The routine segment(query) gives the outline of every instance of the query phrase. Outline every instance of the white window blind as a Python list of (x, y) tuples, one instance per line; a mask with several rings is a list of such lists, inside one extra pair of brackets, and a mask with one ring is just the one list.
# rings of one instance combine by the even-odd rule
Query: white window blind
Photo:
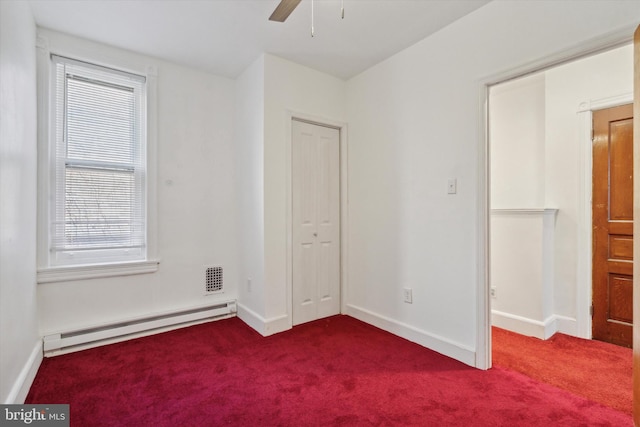
[(145, 81), (144, 77), (52, 55), (55, 72), (54, 92), (55, 106), (55, 122), (53, 198), (50, 227), (51, 265), (67, 265), (141, 260), (146, 258), (146, 189)]

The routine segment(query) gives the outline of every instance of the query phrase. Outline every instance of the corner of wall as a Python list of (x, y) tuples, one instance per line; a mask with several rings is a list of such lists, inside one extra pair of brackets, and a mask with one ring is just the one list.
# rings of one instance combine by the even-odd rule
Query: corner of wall
[(2, 225), (2, 240), (0, 244), (0, 327), (0, 400), (9, 403), (21, 403), (27, 394), (42, 360), (42, 345), (38, 329), (38, 315), (36, 297), (36, 236), (37, 158), (36, 142), (37, 128), (36, 87), (36, 27), (28, 2), (0, 2), (0, 140), (0, 168), (2, 175), (0, 186), (0, 221)]
[(430, 349), (448, 357), (450, 357), (470, 366), (475, 367), (476, 363), (476, 350), (463, 345), (404, 323), (353, 305), (347, 305), (347, 309), (346, 314), (364, 322), (370, 324), (393, 334)]
[(242, 304), (238, 303), (238, 307), (237, 316), (249, 326), (264, 337), (276, 334), (291, 329), (292, 327), (291, 319), (289, 315), (282, 315), (266, 319)]
[(37, 341), (33, 348), (29, 357), (25, 363), (9, 392), (8, 396), (5, 400), (4, 404), (23, 404), (32, 385), (43, 359), (43, 348), (42, 341)]

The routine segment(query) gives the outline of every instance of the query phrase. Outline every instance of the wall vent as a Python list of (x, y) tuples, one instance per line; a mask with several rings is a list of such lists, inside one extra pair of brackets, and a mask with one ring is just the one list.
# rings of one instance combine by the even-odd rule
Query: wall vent
[(219, 292), (223, 290), (223, 271), (222, 267), (207, 267), (206, 270), (206, 293)]

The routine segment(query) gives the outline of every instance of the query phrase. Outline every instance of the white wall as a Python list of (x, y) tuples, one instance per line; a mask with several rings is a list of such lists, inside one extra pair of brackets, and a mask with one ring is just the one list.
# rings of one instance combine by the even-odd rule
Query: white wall
[[(576, 319), (577, 286), (586, 286), (591, 295), (591, 283), (582, 283), (578, 269), (591, 267), (578, 265), (580, 217), (584, 215), (582, 211), (579, 191), (583, 170), (589, 168), (582, 159), (579, 135), (581, 124), (577, 113), (582, 103), (586, 103), (633, 92), (633, 47), (629, 45), (599, 55), (587, 58), (546, 71), (546, 112), (545, 116), (546, 138), (546, 170), (545, 175), (546, 205), (559, 208), (556, 229), (555, 298), (554, 303), (555, 313)], [(591, 182), (585, 184), (590, 187)]]
[(262, 332), (263, 326), (261, 321), (265, 316), (264, 261), (264, 98), (264, 55), (262, 55), (237, 78), (236, 85), (236, 146), (237, 196), (238, 228), (240, 240), (239, 251), (239, 264), (238, 315), (253, 327)]
[(503, 210), (492, 210), (490, 226), (491, 234), (491, 252), (490, 276), (492, 292), (491, 306), (492, 325), (545, 340), (555, 333), (566, 319), (559, 318), (554, 312), (554, 252), (557, 209), (505, 209)]
[[(258, 231), (253, 238), (253, 246), (261, 249), (247, 249), (244, 258), (251, 260), (244, 268), (240, 282), (247, 288), (240, 292), (239, 316), (262, 334), (268, 335), (290, 328), (292, 323), (289, 286), (287, 280), (287, 266), (289, 262), (287, 254), (287, 178), (290, 165), (288, 142), (290, 138), (290, 116), (300, 114), (320, 121), (343, 122), (345, 118), (345, 82), (339, 79), (266, 53), (242, 74), (238, 81), (240, 89), (238, 102), (243, 119), (252, 124), (240, 144), (252, 146), (251, 161), (239, 160), (247, 165), (254, 162), (258, 155), (263, 154), (263, 166), (256, 166), (250, 181), (246, 181), (245, 189), (259, 182), (263, 183), (263, 194), (258, 190), (250, 190), (244, 201), (255, 214), (254, 218), (260, 218), (256, 210), (261, 206), (263, 210), (263, 228), (253, 223), (251, 230), (264, 231), (263, 237)], [(261, 95), (265, 106), (261, 112), (252, 102), (260, 103)], [(248, 291), (247, 280), (252, 277), (252, 291)], [(264, 126), (262, 136), (257, 133), (260, 125)], [(255, 175), (262, 167), (263, 177)]]
[(543, 339), (547, 338), (546, 331), (552, 329), (553, 286), (551, 266), (553, 259), (555, 212), (550, 216), (545, 214), (545, 73), (538, 73), (491, 87), (489, 100), (490, 162), (490, 204), (491, 208), (490, 237), (490, 282), (493, 292), (491, 302), (493, 325)]
[(490, 276), (491, 286), (495, 293), (491, 300), (493, 325), (545, 339), (546, 308), (553, 304), (546, 301), (553, 296), (544, 293), (550, 286), (544, 284), (543, 261), (553, 255), (544, 256), (543, 248), (553, 247), (544, 241), (545, 166), (545, 73), (539, 73), (491, 87), (489, 105), (491, 201), (490, 243), (491, 253)]
[[(238, 241), (236, 230), (236, 206), (234, 148), (235, 81), (129, 52), (43, 30), (38, 33), (48, 40), (50, 50), (63, 52), (68, 55), (145, 71), (149, 65), (157, 69), (157, 228), (157, 250), (160, 261), (159, 271), (150, 274), (41, 284), (37, 287), (41, 329), (42, 335), (125, 319), (237, 298)], [(205, 270), (206, 266), (223, 266), (225, 293), (205, 296)]]
[[(640, 2), (497, 1), (490, 3), (435, 34), (350, 80), (346, 88), (350, 131), (349, 176), (350, 183), (349, 287), (348, 302), (349, 312), (471, 364), (476, 360), (477, 302), (479, 256), (477, 241), (479, 234), (477, 181), (479, 174), (481, 111), (478, 101), (481, 81), (576, 47), (581, 43), (624, 27), (630, 34), (640, 12)], [(456, 177), (458, 181), (458, 195), (447, 195), (447, 179)], [(402, 287), (413, 287), (413, 304), (402, 303)]]
[(490, 89), (490, 112), (489, 116), (491, 169), (491, 208), (496, 209), (513, 209), (544, 208), (545, 195), (545, 73), (539, 73), (495, 86)]
[(38, 332), (36, 297), (36, 178), (37, 174), (36, 155), (36, 58), (35, 53), (36, 29), (28, 4), (20, 1), (1, 1), (0, 6), (0, 403), (22, 403), (41, 360), (41, 345)]

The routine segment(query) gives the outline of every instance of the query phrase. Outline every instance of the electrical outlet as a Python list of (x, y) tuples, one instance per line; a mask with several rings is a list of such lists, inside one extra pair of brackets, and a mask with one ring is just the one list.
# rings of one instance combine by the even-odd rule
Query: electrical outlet
[(447, 191), (448, 194), (456, 194), (457, 192), (457, 179), (453, 178), (448, 180)]
[(251, 293), (252, 289), (252, 279), (250, 276), (247, 280), (247, 292), (250, 293)]
[(412, 289), (410, 288), (403, 288), (403, 292), (404, 302), (407, 303), (411, 304), (412, 302)]
[(497, 298), (497, 291), (496, 287), (491, 287), (490, 290), (490, 296), (493, 298)]

